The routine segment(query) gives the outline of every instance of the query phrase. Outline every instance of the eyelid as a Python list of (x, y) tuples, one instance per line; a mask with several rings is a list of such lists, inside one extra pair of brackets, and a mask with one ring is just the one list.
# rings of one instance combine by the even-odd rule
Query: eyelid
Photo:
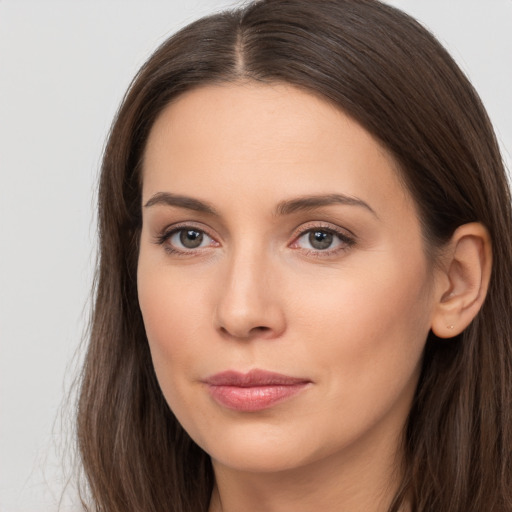
[(164, 246), (165, 250), (170, 253), (178, 255), (184, 255), (188, 256), (198, 254), (209, 247), (202, 247), (194, 249), (191, 249), (172, 247), (167, 243), (172, 236), (178, 232), (188, 229), (196, 230), (201, 232), (208, 237), (218, 246), (221, 246), (216, 237), (211, 234), (209, 229), (199, 223), (192, 221), (185, 221), (166, 226), (155, 235), (154, 240), (155, 244)]
[[(356, 243), (356, 235), (349, 230), (328, 222), (322, 221), (311, 221), (301, 225), (294, 231), (292, 243), (289, 246), (296, 250), (300, 250), (307, 253), (319, 257), (325, 257), (345, 251)], [(306, 249), (298, 247), (293, 247), (294, 244), (297, 244), (298, 240), (308, 233), (309, 233), (315, 230), (326, 231), (332, 233), (339, 238), (342, 243), (341, 247), (336, 247), (332, 249), (327, 249), (323, 250), (319, 249)]]
[(293, 237), (297, 237), (305, 233), (315, 229), (324, 230), (330, 231), (336, 234), (339, 234), (347, 238), (351, 238), (356, 239), (356, 235), (348, 229), (327, 221), (308, 221), (308, 222), (301, 224), (296, 228), (294, 230)]

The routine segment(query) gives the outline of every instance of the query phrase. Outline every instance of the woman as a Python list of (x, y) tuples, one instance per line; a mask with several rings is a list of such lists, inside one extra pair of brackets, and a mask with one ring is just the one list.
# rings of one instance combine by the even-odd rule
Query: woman
[(78, 418), (79, 447), (93, 507), (108, 511), (126, 510), (225, 511), (243, 510), (458, 511), (511, 511), (511, 407), (512, 357), (510, 313), (511, 211), (507, 181), (490, 123), (474, 90), (456, 65), (430, 34), (403, 13), (373, 0), (265, 0), (191, 24), (162, 45), (141, 69), (122, 104), (105, 150), (99, 197), (100, 263), (90, 344), (83, 375)]

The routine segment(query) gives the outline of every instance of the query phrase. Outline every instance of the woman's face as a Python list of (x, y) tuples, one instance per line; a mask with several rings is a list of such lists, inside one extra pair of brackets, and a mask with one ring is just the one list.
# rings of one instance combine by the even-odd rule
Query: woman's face
[(348, 461), (360, 456), (372, 461), (384, 454), (393, 455), (413, 397), (423, 349), (433, 316), (436, 275), (425, 256), (420, 226), (411, 197), (400, 182), (393, 159), (363, 128), (331, 105), (291, 86), (246, 84), (206, 86), (184, 94), (164, 110), (152, 128), (146, 148), (143, 169), (143, 221), (138, 269), (139, 298), (156, 374), (170, 408), (193, 439), (210, 454), (216, 467), (265, 472), (289, 469), (324, 460)]

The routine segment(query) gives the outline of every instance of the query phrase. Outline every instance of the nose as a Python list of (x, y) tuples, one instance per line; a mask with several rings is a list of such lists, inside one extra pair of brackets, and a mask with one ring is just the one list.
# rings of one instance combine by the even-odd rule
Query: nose
[(279, 337), (285, 330), (286, 326), (283, 304), (280, 294), (277, 270), (267, 258), (246, 253), (234, 256), (230, 259), (219, 290), (215, 321), (218, 329), (225, 336), (233, 338), (247, 340), (255, 338), (271, 339)]

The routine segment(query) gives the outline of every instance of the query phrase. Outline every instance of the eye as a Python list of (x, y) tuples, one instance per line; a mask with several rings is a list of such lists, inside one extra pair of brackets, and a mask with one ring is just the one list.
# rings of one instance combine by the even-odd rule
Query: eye
[(316, 231), (311, 231), (307, 234), (307, 238), (305, 235), (301, 238), (306, 238), (307, 242), (311, 248), (318, 250), (325, 250), (331, 248), (331, 246), (337, 242), (335, 236), (332, 232), (328, 232), (324, 230), (314, 230)]
[(157, 237), (156, 244), (163, 245), (166, 251), (172, 254), (189, 254), (193, 253), (197, 250), (209, 247), (214, 247), (218, 246), (218, 243), (204, 231), (192, 226), (181, 226), (170, 230)]
[(304, 249), (307, 251), (330, 253), (346, 249), (355, 243), (354, 239), (345, 234), (329, 228), (316, 227), (302, 232), (292, 245), (292, 248)]
[(175, 231), (168, 239), (170, 244), (178, 248), (191, 249), (195, 249), (210, 245), (213, 240), (207, 235), (204, 232), (197, 229), (186, 228)]

